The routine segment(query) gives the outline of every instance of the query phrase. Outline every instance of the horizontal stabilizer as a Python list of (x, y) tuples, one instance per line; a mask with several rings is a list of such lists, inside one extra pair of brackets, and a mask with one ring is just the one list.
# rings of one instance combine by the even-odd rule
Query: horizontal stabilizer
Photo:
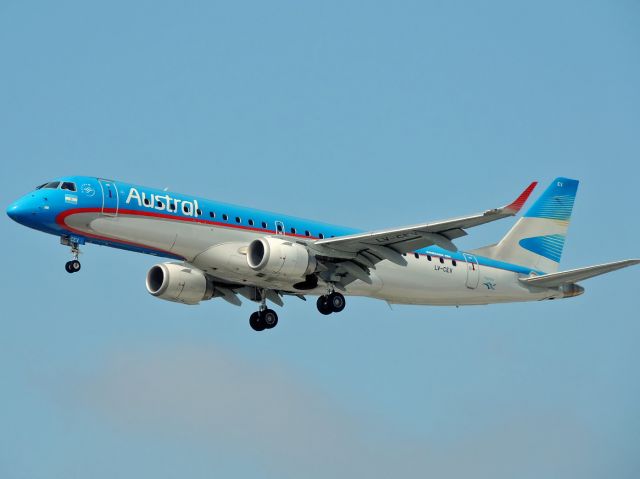
[(593, 277), (640, 263), (640, 259), (630, 259), (620, 261), (570, 270), (525, 278), (520, 278), (520, 281), (531, 286), (551, 288), (552, 287), (557, 287), (563, 284), (575, 283)]

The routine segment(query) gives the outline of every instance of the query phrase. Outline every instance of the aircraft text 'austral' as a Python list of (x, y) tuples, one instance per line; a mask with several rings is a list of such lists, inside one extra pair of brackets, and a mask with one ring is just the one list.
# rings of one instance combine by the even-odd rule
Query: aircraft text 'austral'
[(195, 217), (199, 216), (199, 206), (197, 200), (189, 201), (171, 197), (169, 194), (155, 195), (157, 194), (148, 194), (144, 191), (140, 192), (135, 188), (131, 187), (125, 203), (130, 204), (133, 199), (139, 206), (162, 211), (178, 212), (186, 216), (190, 216)]

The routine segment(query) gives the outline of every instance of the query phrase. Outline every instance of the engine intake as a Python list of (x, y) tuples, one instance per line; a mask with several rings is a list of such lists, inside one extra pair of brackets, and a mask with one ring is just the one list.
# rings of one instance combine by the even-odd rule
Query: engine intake
[(201, 270), (176, 263), (163, 263), (154, 266), (148, 271), (146, 279), (146, 288), (149, 293), (159, 298), (170, 301), (193, 305), (198, 303), (203, 300), (212, 299), (214, 290), (212, 283)]
[(247, 262), (250, 268), (260, 272), (268, 276), (279, 276), (298, 279), (314, 272), (317, 264), (315, 257), (311, 255), (306, 247), (298, 243), (283, 239), (270, 237), (266, 237), (257, 239), (251, 242), (247, 249)]

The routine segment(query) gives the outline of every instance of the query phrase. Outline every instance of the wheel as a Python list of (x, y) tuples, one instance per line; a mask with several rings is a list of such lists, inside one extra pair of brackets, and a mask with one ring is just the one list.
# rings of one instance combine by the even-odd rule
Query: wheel
[(328, 303), (334, 313), (338, 313), (344, 310), (346, 303), (345, 297), (340, 293), (334, 292), (329, 295), (328, 299)]
[(324, 315), (328, 315), (332, 313), (333, 311), (331, 307), (331, 305), (328, 300), (328, 297), (323, 295), (318, 298), (317, 303), (317, 308), (320, 313)]
[(256, 331), (262, 331), (265, 329), (265, 325), (263, 321), (262, 320), (260, 313), (256, 312), (255, 312), (250, 315), (249, 323), (252, 329)]
[(65, 269), (68, 273), (72, 273), (74, 272), (71, 268), (71, 261), (69, 261), (65, 263)]
[(262, 312), (261, 317), (262, 322), (266, 329), (271, 329), (275, 327), (278, 323), (278, 317), (276, 312), (270, 309), (267, 309)]
[(70, 262), (70, 266), (71, 272), (77, 272), (81, 269), (81, 265), (79, 261), (78, 260), (74, 260)]

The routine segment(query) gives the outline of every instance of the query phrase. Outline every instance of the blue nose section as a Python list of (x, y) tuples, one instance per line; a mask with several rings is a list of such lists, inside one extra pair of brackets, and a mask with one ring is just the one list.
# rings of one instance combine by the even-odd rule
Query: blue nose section
[(6, 211), (7, 215), (12, 219), (17, 222), (22, 223), (26, 217), (30, 215), (27, 208), (24, 206), (24, 202), (16, 201), (9, 206)]
[(34, 198), (24, 197), (12, 203), (8, 208), (6, 212), (9, 217), (15, 221), (22, 224), (29, 225), (37, 221), (38, 218), (39, 210), (37, 203)]

